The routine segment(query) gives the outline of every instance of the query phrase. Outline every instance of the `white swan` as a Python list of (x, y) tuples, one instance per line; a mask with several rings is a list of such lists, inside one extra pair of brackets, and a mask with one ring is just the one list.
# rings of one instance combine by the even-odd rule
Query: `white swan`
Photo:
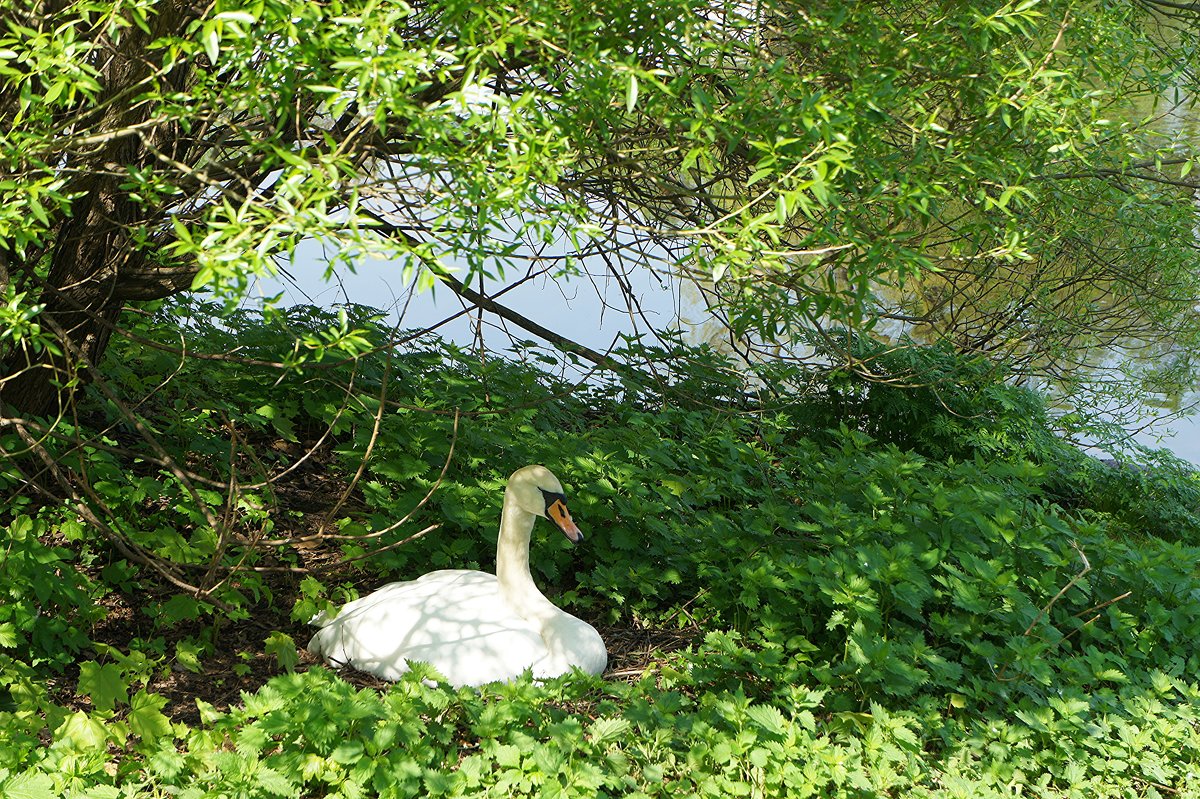
[(346, 605), (333, 617), (320, 613), (311, 622), (321, 627), (308, 644), (308, 649), (335, 666), (348, 665), (386, 680), (396, 680), (409, 669), (408, 661), (428, 661), (454, 686), (475, 686), (513, 679), (529, 668), (534, 677), (547, 678), (567, 673), (573, 666), (595, 675), (604, 671), (608, 656), (602, 639), (593, 627), (554, 606), (536, 587), (529, 571), (529, 542), (536, 515), (549, 518), (575, 544), (584, 538), (568, 512), (560, 481), (544, 466), (527, 466), (511, 475), (505, 492), (498, 543), (496, 575), (466, 570), (437, 570), (412, 581), (391, 584)]

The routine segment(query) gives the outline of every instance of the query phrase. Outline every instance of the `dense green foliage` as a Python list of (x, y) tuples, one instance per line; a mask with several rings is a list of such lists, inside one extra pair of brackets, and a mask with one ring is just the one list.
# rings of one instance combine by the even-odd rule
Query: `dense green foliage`
[[(320, 354), (323, 339), (354, 337), (364, 351), (385, 335), (360, 308), (338, 315), (297, 308), (267, 317), (244, 313), (214, 327), (203, 312), (183, 324), (197, 352), (227, 352), (236, 341), (242, 360), (179, 360), (169, 350), (117, 342), (106, 367), (116, 380), (151, 394), (137, 416), (159, 444), (156, 457), (130, 447), (139, 432), (101, 391), (90, 392), (77, 422), (94, 442), (85, 467), (123, 534), (180, 575), (217, 574), (211, 603), (163, 590), (160, 575), (134, 565), (63, 507), (27, 496), (4, 513), (11, 543), (0, 562), (6, 594), (0, 615), (0, 792), (7, 796), (572, 796), (1012, 796), (1197, 796), (1200, 770), (1200, 588), (1193, 565), (1200, 556), (1196, 474), (1164, 463), (1144, 472), (1103, 465), (1052, 436), (1039, 398), (961, 363), (962, 391), (950, 397), (846, 380), (793, 401), (754, 401), (711, 353), (659, 352), (689, 378), (659, 389), (617, 384), (570, 387), (529, 365), (479, 358), (431, 342), (342, 362)], [(537, 578), (559, 603), (609, 629), (661, 630), (692, 636), (689, 648), (657, 656), (625, 679), (581, 677), (456, 691), (422, 682), (422, 669), (387, 690), (358, 689), (321, 667), (300, 668), (294, 651), (305, 621), (324, 602), (444, 565), (490, 568), (502, 482), (513, 468), (544, 461), (562, 476), (588, 545), (573, 550), (554, 536), (534, 541)], [(157, 687), (174, 672), (205, 671), (230, 643), (221, 630), (252, 616), (276, 620), (240, 658), (266, 655), (279, 673), (228, 709), (172, 707)], [(330, 481), (323, 504), (307, 506), (286, 479), (258, 485), (291, 448), (314, 449), (306, 477)], [(335, 536), (317, 542), (348, 565), (279, 578), (251, 567), (306, 564), (300, 543), (326, 515)], [(100, 616), (119, 599), (140, 607), (151, 633), (118, 645), (100, 640)], [(257, 353), (278, 351), (280, 337), (310, 341), (308, 371), (253, 363)], [(179, 315), (166, 309), (139, 325), (139, 336), (165, 344), (177, 340)], [(433, 486), (453, 442), (446, 478), (407, 524), (378, 537)], [(79, 457), (81, 449), (62, 426), (46, 441), (60, 459)], [(442, 528), (400, 548), (385, 548), (434, 520)], [(950, 369), (953, 356), (928, 350), (928, 369)], [(19, 477), (7, 472), (0, 479), (10, 493)], [(889, 368), (909, 370), (910, 350)], [(361, 464), (362, 478), (337, 502)]]
[(1200, 330), (1194, 262), (1195, 97), (1200, 96), (1194, 4), (1146, 0), (1019, 0), (965, 3), (739, 0), (547, 1), (500, 7), (467, 0), (218, 0), (206, 4), (153, 0), (14, 0), (0, 31), (0, 380), (8, 404), (28, 416), (64, 413), (74, 388), (101, 361), (114, 322), (125, 308), (204, 288), (237, 302), (258, 275), (274, 275), (304, 241), (328, 246), (322, 264), (330, 274), (373, 256), (391, 259), (408, 278), (458, 287), (486, 275), (569, 272), (585, 261), (620, 278), (653, 267), (703, 287), (738, 344), (764, 357), (805, 354), (796, 342), (840, 325), (895, 338), (901, 331), (1094, 390), (1113, 374), (1076, 368), (1094, 346), (1134, 340), (1164, 357), (1144, 359), (1153, 375), (1124, 384), (1119, 396), (1129, 399), (1195, 381)]
[[(1037, 376), (1090, 384), (1092, 399), (1126, 401), (1193, 384), (1200, 368), (1195, 249), (1197, 10), (1193, 3), (1054, 0), (966, 3), (638, 0), (634, 2), (401, 0), (11, 0), (0, 23), (0, 797), (587, 796), (1200, 796), (1200, 478), (1177, 461), (1134, 451), (1125, 465), (1100, 463), (1056, 436), (1044, 399), (1009, 378)], [(610, 636), (616, 673), (451, 692), (425, 669), (386, 689), (333, 673), (297, 652), (313, 613), (388, 581), (447, 566), (490, 568), (502, 484), (516, 467), (543, 462), (565, 479), (587, 547), (539, 539), (533, 562), (546, 592)], [(744, 364), (672, 343), (599, 355), (473, 293), (493, 275), (570, 273), (584, 263), (619, 281), (650, 267), (702, 288)], [(560, 357), (521, 342), (506, 359), (388, 330), (373, 311), (240, 306), (253, 277), (275, 274), (304, 242), (325, 244), (327, 277), (370, 256), (390, 259), (404, 279), (446, 288), (557, 346)], [(1133, 341), (1155, 353), (1154, 372), (1096, 395), (1104, 373), (1079, 368), (1100, 347)], [(560, 356), (598, 367), (583, 386), (563, 380)]]

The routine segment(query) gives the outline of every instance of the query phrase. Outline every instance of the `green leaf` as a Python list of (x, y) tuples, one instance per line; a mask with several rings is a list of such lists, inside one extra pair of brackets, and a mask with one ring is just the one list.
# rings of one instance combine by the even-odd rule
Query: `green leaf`
[(107, 743), (107, 736), (105, 727), (82, 711), (78, 711), (71, 715), (55, 730), (54, 735), (56, 742), (64, 742), (76, 751), (84, 752), (91, 751), (101, 748)]
[(771, 734), (780, 735), (786, 731), (788, 723), (780, 710), (772, 705), (753, 705), (747, 709), (747, 716), (758, 725)]
[(264, 649), (267, 654), (274, 655), (281, 668), (290, 673), (299, 661), (297, 647), (292, 637), (284, 632), (274, 631), (267, 637)]
[(748, 179), (746, 183), (747, 188), (751, 187), (765, 178), (775, 173), (775, 165), (772, 164), (767, 166), (761, 167), (755, 170)]
[(211, 22), (205, 24), (202, 30), (201, 43), (209, 59), (214, 65), (218, 62), (220, 51), (220, 43), (219, 34), (215, 23)]
[(191, 287), (193, 291), (203, 288), (215, 282), (216, 278), (216, 272), (212, 266), (205, 263), (197, 272), (193, 279)]
[(93, 706), (98, 710), (105, 711), (112, 710), (116, 704), (127, 702), (128, 686), (119, 667), (112, 663), (101, 665), (93, 661), (86, 661), (80, 665), (80, 674), (78, 684), (78, 693), (90, 696)]
[(19, 773), (4, 782), (0, 783), (0, 795), (8, 799), (58, 799), (62, 792), (57, 790), (53, 779), (49, 774), (32, 771)]
[(201, 720), (204, 724), (211, 724), (221, 718), (221, 713), (211, 704), (199, 698), (195, 700)]
[(311, 575), (304, 578), (300, 583), (299, 588), (303, 596), (311, 599), (322, 595), (326, 590), (324, 584)]
[(257, 17), (253, 14), (246, 11), (235, 10), (233, 11), (224, 11), (220, 12), (213, 17), (217, 20), (227, 20), (252, 25), (257, 21)]
[(600, 717), (593, 722), (588, 731), (592, 743), (598, 745), (623, 738), (632, 728), (632, 724), (628, 719), (620, 718)]
[(638, 80), (636, 74), (631, 72), (629, 75), (626, 99), (626, 109), (627, 113), (632, 113), (636, 106), (638, 98)]
[(202, 606), (194, 597), (182, 594), (175, 594), (160, 606), (160, 614), (167, 623), (172, 624), (185, 620), (194, 620), (200, 617)]
[(0, 647), (11, 648), (19, 645), (22, 639), (15, 625), (11, 622), (0, 623)]
[(519, 768), (521, 760), (521, 751), (519, 747), (505, 744), (500, 744), (495, 747), (495, 756), (497, 764), (506, 768)]
[(175, 648), (175, 652), (176, 662), (192, 673), (200, 673), (202, 669), (200, 654), (203, 649), (203, 644), (190, 640), (181, 640), (176, 643)]
[(292, 797), (297, 795), (297, 785), (282, 773), (266, 766), (260, 765), (255, 772), (255, 781), (263, 790), (272, 795), (282, 797)]
[(9, 526), (9, 535), (13, 541), (20, 542), (25, 540), (34, 527), (34, 522), (30, 517), (22, 515), (15, 518)]
[(1093, 677), (1098, 680), (1108, 681), (1120, 683), (1124, 683), (1129, 681), (1128, 676), (1120, 670), (1112, 668), (1098, 670)]
[(131, 709), (127, 717), (130, 728), (133, 732), (147, 742), (152, 742), (171, 733), (171, 723), (161, 711), (167, 702), (167, 698), (160, 695), (147, 693), (144, 689), (136, 693), (131, 702)]
[(73, 799), (122, 799), (128, 795), (122, 792), (119, 788), (109, 785), (93, 785), (84, 792), (80, 793), (70, 794)]
[(159, 747), (147, 758), (147, 763), (155, 774), (168, 780), (172, 779), (182, 773), (187, 764), (187, 759), (176, 750), (173, 744), (166, 740), (160, 740)]
[(330, 756), (336, 762), (343, 765), (353, 765), (363, 758), (364, 750), (363, 742), (351, 740), (339, 744), (333, 751)]

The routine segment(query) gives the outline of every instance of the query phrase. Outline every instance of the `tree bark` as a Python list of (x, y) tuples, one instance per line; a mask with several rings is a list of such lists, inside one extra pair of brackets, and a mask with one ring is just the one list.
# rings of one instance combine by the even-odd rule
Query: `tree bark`
[[(66, 410), (76, 381), (87, 378), (87, 365), (100, 362), (117, 319), (127, 302), (162, 298), (190, 288), (194, 269), (166, 268), (148, 262), (146, 247), (135, 244), (134, 233), (153, 234), (154, 224), (164, 224), (161, 210), (135, 201), (121, 186), (130, 167), (155, 167), (154, 149), (180, 159), (189, 145), (174, 122), (142, 128), (140, 134), (128, 134), (132, 126), (144, 124), (155, 110), (150, 104), (136, 102), (140, 84), (151, 79), (155, 64), (146, 57), (147, 45), (158, 36), (186, 24), (189, 9), (181, 3), (160, 3), (148, 34), (135, 27), (125, 31), (119, 42), (105, 41), (97, 48), (102, 94), (94, 108), (69, 123), (86, 127), (93, 139), (109, 137), (87, 151), (61, 153), (60, 160), (77, 175), (63, 188), (67, 195), (77, 195), (69, 216), (60, 216), (52, 238), (37, 256), (21, 261), (9, 258), (7, 276), (45, 305), (37, 322), (54, 337), (68, 339), (59, 344), (60, 355), (14, 345), (0, 360), (0, 408), (32, 416), (58, 415)], [(182, 67), (158, 80), (181, 81), (186, 78)]]

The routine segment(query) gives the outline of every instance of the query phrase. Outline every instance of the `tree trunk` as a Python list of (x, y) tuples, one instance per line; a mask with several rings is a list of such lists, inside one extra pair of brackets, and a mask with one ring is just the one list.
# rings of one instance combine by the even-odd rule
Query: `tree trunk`
[[(62, 217), (38, 257), (8, 260), (3, 282), (11, 280), (45, 306), (36, 322), (57, 341), (60, 354), (32, 353), (18, 343), (0, 357), (0, 407), (4, 414), (56, 415), (66, 410), (75, 386), (103, 356), (122, 308), (130, 301), (162, 298), (189, 288), (195, 270), (186, 266), (171, 268), (148, 262), (147, 246), (135, 244), (134, 233), (151, 236), (166, 223), (162, 209), (133, 200), (121, 186), (130, 167), (156, 167), (157, 152), (173, 160), (183, 156), (188, 142), (174, 122), (139, 129), (155, 111), (149, 103), (137, 103), (138, 88), (155, 67), (146, 46), (156, 37), (186, 24), (187, 10), (177, 3), (161, 3), (151, 23), (152, 34), (131, 27), (117, 43), (105, 42), (99, 49), (102, 91), (93, 113), (84, 108), (79, 118), (90, 123), (89, 112), (99, 117), (86, 128), (91, 139), (109, 137), (96, 147), (60, 153), (58, 161), (77, 175), (63, 188), (67, 195), (77, 195), (69, 217)], [(183, 81), (186, 70), (183, 66), (163, 80)]]

